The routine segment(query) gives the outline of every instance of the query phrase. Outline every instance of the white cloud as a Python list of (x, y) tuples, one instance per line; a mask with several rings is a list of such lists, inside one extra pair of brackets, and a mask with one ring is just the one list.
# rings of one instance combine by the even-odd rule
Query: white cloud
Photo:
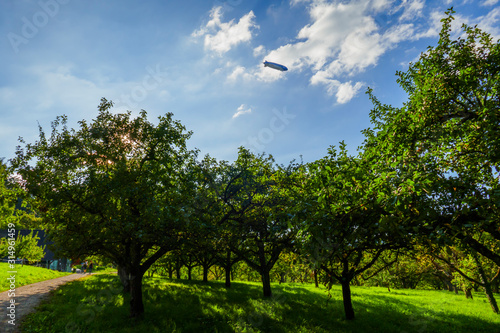
[(428, 22), (429, 22), (429, 27), (426, 31), (420, 32), (419, 33), (415, 35), (414, 39), (433, 37), (439, 36), (439, 32), (441, 31), (442, 24), (441, 20), (443, 17), (443, 13), (439, 11), (433, 11), (430, 15)]
[[(294, 72), (310, 71), (310, 84), (323, 86), (329, 95), (335, 96), (338, 103), (345, 103), (354, 98), (364, 84), (359, 82), (351, 83), (352, 77), (365, 71), (369, 68), (377, 65), (382, 55), (404, 41), (413, 41), (421, 38), (437, 36), (440, 30), (443, 14), (434, 10), (426, 20), (426, 27), (416, 20), (423, 17), (425, 0), (405, 0), (399, 1), (383, 0), (330, 1), (324, 0), (291, 0), (291, 6), (305, 6), (311, 21), (299, 30), (293, 41), (268, 51), (263, 45), (254, 48), (254, 56), (287, 66), (290, 70), (286, 73), (265, 68), (259, 64), (252, 68), (237, 67), (228, 76), (228, 80), (247, 79), (255, 79), (266, 82), (270, 82), (285, 78)], [(391, 25), (382, 25), (374, 19), (380, 12), (390, 16)], [(497, 18), (493, 12), (483, 19), (484, 25), (492, 26)]]
[(351, 81), (346, 82), (342, 83), (340, 81), (326, 77), (324, 72), (314, 76), (314, 80), (311, 84), (321, 84), (325, 85), (328, 95), (332, 96), (335, 95), (338, 104), (344, 104), (348, 102), (357, 95), (360, 89), (364, 86), (364, 82), (356, 82), (356, 84), (352, 85)]
[(264, 46), (262, 45), (259, 46), (255, 48), (254, 49), (253, 53), (254, 57), (264, 56), (262, 55), (264, 55), (266, 51)]
[(373, 0), (371, 6), (372, 6), (374, 10), (379, 11), (386, 9), (389, 7), (392, 1), (393, 0)]
[[(482, 30), (492, 35), (492, 37), (496, 39), (500, 38), (500, 30), (499, 26), (500, 16), (500, 8), (496, 7), (489, 11), (487, 15), (476, 17), (465, 16), (458, 14), (454, 14), (455, 19), (451, 23), (451, 30), (452, 38), (456, 38), (464, 34), (462, 27), (463, 23), (469, 26), (477, 25)], [(438, 11), (435, 11), (431, 13), (429, 21), (430, 22), (428, 30), (419, 33), (415, 35), (414, 39), (429, 37), (433, 38), (438, 37), (442, 27), (441, 19), (444, 17), (444, 14)]]
[(423, 11), (425, 1), (423, 0), (403, 0), (401, 4), (398, 9), (403, 7), (403, 13), (398, 20), (403, 21), (408, 20), (412, 20), (418, 17), (422, 16), (422, 9)]
[(214, 7), (210, 13), (210, 19), (206, 25), (198, 30), (192, 33), (192, 37), (199, 37), (204, 36), (204, 48), (213, 51), (219, 54), (222, 54), (227, 52), (233, 47), (241, 43), (250, 41), (252, 38), (252, 29), (257, 29), (260, 27), (254, 22), (255, 16), (252, 10), (250, 12), (239, 19), (238, 23), (236, 23), (232, 20), (228, 22), (222, 22), (222, 7)]
[(481, 17), (478, 18), (479, 22), (478, 23), (478, 27), (485, 32), (486, 32), (492, 35), (495, 39), (500, 38), (500, 31), (498, 22), (500, 21), (500, 8), (498, 7), (497, 7), (493, 9), (485, 16)]
[[(309, 1), (293, 1), (294, 5), (307, 2), (311, 22), (302, 28), (296, 36), (297, 40), (271, 51), (266, 55), (265, 59), (283, 64), (289, 67), (290, 71), (298, 71), (309, 69), (313, 72), (310, 81), (312, 85), (319, 84), (324, 85), (329, 95), (336, 95), (338, 103), (345, 103), (354, 97), (363, 84), (359, 83), (352, 85), (350, 81), (343, 83), (339, 81), (343, 76), (352, 76), (364, 71), (368, 67), (376, 65), (383, 54), (403, 41), (415, 38), (415, 28), (413, 24), (400, 22), (421, 15), (423, 7), (423, 0), (407, 0), (393, 9), (393, 13), (399, 12), (399, 23), (383, 32), (372, 15), (383, 10), (390, 11), (391, 2), (386, 0), (364, 0), (348, 2), (335, 2), (331, 3), (323, 0), (313, 0)], [(277, 73), (261, 68), (255, 71), (255, 78), (265, 81), (273, 81), (282, 77), (282, 73)]]
[[(311, 67), (315, 71), (319, 70), (341, 50), (341, 46), (347, 36), (355, 29), (363, 24), (363, 17), (358, 6), (350, 4), (332, 4), (318, 1), (312, 3), (309, 8), (309, 12), (312, 23), (302, 28), (299, 32), (297, 36), (298, 41), (294, 43), (289, 43), (269, 52), (265, 58), (270, 61), (281, 63), (285, 65), (292, 71), (297, 70), (301, 70), (307, 67)], [(281, 77), (273, 71), (267, 71), (262, 67), (257, 76), (260, 80), (271, 81)]]
[(238, 78), (238, 77), (242, 76), (245, 72), (245, 67), (239, 66), (238, 65), (228, 77), (228, 80), (233, 81), (237, 80)]
[(491, 6), (495, 5), (500, 1), (498, 0), (486, 0), (480, 4), (483, 6)]
[(252, 109), (251, 108), (247, 108), (245, 104), (243, 104), (239, 106), (237, 110), (233, 115), (232, 118), (234, 119), (244, 114), (251, 113), (252, 111)]
[(351, 81), (347, 82), (346, 82), (339, 85), (336, 95), (338, 103), (343, 104), (349, 102), (359, 91), (363, 86), (364, 85), (362, 82), (358, 82), (354, 85), (351, 84)]

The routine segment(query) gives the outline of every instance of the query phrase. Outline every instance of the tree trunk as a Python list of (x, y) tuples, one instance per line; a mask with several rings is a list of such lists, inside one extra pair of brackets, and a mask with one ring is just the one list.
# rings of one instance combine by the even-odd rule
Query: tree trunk
[(208, 275), (209, 269), (208, 265), (203, 265), (203, 282), (208, 282)]
[(441, 280), (443, 283), (446, 290), (451, 291), (456, 291), (456, 287), (452, 284), (449, 278), (441, 276), (438, 276)]
[(272, 295), (271, 286), (270, 281), (271, 283), (270, 274), (270, 270), (272, 267), (268, 269), (266, 256), (264, 247), (264, 243), (260, 240), (258, 243), (258, 252), (259, 262), (258, 271), (260, 272), (263, 286), (263, 293), (264, 297), (271, 297)]
[(192, 274), (191, 276), (192, 268), (190, 265), (188, 268), (187, 266), (188, 270), (188, 280), (192, 280)]
[(472, 292), (471, 293), (472, 288), (469, 287), (469, 288), (464, 287), (464, 292), (467, 299), (473, 299)]
[(498, 280), (494, 281), (492, 284), (491, 282), (492, 291), (495, 293), (499, 293), (499, 286), (498, 281), (500, 280)]
[(491, 286), (491, 282), (486, 275), (485, 270), (484, 272), (483, 266), (475, 252), (473, 252), (472, 255), (475, 262), (478, 268), (478, 272), (481, 279), (483, 289), (484, 289), (485, 293), (494, 313), (498, 314), (499, 312), (499, 308), (497, 303), (494, 297)]
[(132, 275), (131, 273), (130, 280), (130, 292), (131, 296), (130, 301), (130, 317), (134, 318), (135, 317), (139, 317), (143, 315), (144, 311), (144, 307), (142, 295), (142, 284), (143, 274), (138, 274)]
[(354, 310), (352, 304), (351, 294), (350, 287), (350, 282), (348, 281), (342, 281), (342, 288), (343, 302), (346, 320), (353, 320), (355, 317)]
[(271, 297), (272, 295), (270, 280), (270, 273), (268, 270), (264, 269), (261, 274), (263, 287), (263, 293), (264, 297)]
[(485, 293), (492, 308), (493, 312), (497, 314), (500, 312), (499, 309), (498, 305), (492, 291), (490, 283), (485, 283), (484, 287)]
[(131, 288), (130, 285), (129, 274), (126, 270), (126, 269), (120, 266), (118, 266), (118, 275), (122, 284), (124, 293), (129, 293)]
[(318, 278), (318, 270), (316, 269), (314, 269), (313, 273), (314, 277), (315, 287), (317, 288), (319, 287)]
[(226, 288), (230, 288), (231, 286), (231, 267), (226, 265), (225, 270), (225, 286)]
[(231, 287), (232, 273), (232, 268), (233, 264), (231, 260), (231, 251), (228, 247), (226, 254), (225, 263), (224, 262), (225, 278), (225, 286), (226, 288), (230, 288)]

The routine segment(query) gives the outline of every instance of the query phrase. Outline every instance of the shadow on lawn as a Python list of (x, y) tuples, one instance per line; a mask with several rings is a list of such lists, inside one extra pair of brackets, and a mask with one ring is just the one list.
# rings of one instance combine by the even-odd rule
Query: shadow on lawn
[[(269, 299), (263, 298), (261, 285), (233, 282), (231, 289), (225, 289), (223, 282), (213, 281), (208, 282), (151, 278), (145, 278), (143, 293), (146, 314), (140, 321), (128, 318), (129, 304), (129, 297), (106, 292), (119, 287), (118, 278), (107, 276), (96, 276), (86, 281), (76, 281), (71, 284), (72, 292), (59, 301), (68, 303), (80, 299), (79, 310), (73, 309), (69, 317), (74, 318), (80, 315), (77, 311), (94, 311), (95, 317), (86, 317), (74, 327), (82, 328), (82, 332), (228, 332), (272, 332), (282, 333), (295, 332), (382, 332), (386, 333), (397, 332), (498, 332), (498, 325), (465, 315), (443, 315), (438, 298), (430, 308), (419, 307), (406, 301), (404, 295), (377, 294), (368, 296), (360, 291), (353, 294), (353, 302), (357, 318), (353, 321), (345, 321), (341, 293), (338, 289), (332, 291), (332, 297), (329, 301), (326, 291), (319, 291), (297, 285), (273, 285), (273, 297)], [(72, 294), (73, 300), (67, 299)], [(119, 298), (122, 302), (115, 302)]]
[[(366, 311), (360, 311), (359, 319), (364, 321), (373, 322), (379, 322), (388, 321), (392, 322), (394, 326), (400, 325), (399, 330), (392, 329), (383, 331), (388, 332), (438, 332), (442, 333), (447, 332), (473, 332), (477, 333), (484, 332), (500, 332), (500, 319), (494, 323), (469, 315), (446, 312), (447, 303), (451, 301), (450, 296), (456, 296), (443, 294), (431, 303), (426, 303), (422, 306), (411, 304), (405, 300), (404, 295), (398, 295), (398, 299), (391, 295), (383, 296), (384, 295), (370, 296), (369, 301), (373, 300), (372, 304), (367, 304), (367, 302), (354, 302), (356, 308), (360, 309), (364, 307)], [(384, 310), (379, 306), (373, 305), (373, 303), (384, 305)], [(471, 300), (471, 307), (475, 303)]]

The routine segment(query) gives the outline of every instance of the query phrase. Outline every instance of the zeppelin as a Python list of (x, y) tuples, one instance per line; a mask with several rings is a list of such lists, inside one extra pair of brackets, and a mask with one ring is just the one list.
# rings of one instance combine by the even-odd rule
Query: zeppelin
[(280, 71), (286, 71), (289, 69), (286, 66), (279, 64), (271, 62), (265, 61), (263, 63), (265, 67), (269, 67)]

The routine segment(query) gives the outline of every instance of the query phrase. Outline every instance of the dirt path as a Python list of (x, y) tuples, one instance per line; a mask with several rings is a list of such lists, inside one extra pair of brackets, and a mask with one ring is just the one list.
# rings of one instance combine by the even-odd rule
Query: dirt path
[(9, 297), (9, 291), (7, 291), (0, 293), (0, 312), (1, 316), (0, 327), (0, 332), (20, 332), (18, 328), (20, 323), (24, 316), (32, 312), (44, 297), (48, 296), (50, 291), (56, 289), (60, 286), (70, 281), (89, 276), (89, 274), (73, 274), (54, 279), (40, 282), (16, 288), (15, 294), (15, 325), (9, 324), (10, 319), (8, 315), (11, 312), (9, 308), (11, 299), (14, 299)]

